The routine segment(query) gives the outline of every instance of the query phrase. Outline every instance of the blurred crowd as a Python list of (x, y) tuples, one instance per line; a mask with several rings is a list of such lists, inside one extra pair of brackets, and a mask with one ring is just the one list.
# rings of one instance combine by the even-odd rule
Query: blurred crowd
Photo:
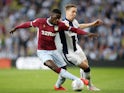
[(37, 43), (36, 36), (36, 29), (32, 28), (28, 29), (21, 29), (17, 31), (17, 32), (12, 35), (9, 34), (9, 32), (12, 28), (18, 24), (19, 24), (26, 21), (31, 21), (38, 17), (48, 17), (49, 15), (49, 11), (55, 8), (58, 8), (60, 3), (60, 0), (0, 0), (0, 58), (5, 57), (13, 59), (16, 59), (21, 56), (36, 56), (36, 47), (37, 49), (36, 41)]
[[(124, 59), (124, 6), (124, 1), (122, 0), (72, 0), (75, 4), (77, 4), (78, 10), (77, 21), (78, 19), (80, 23), (85, 23), (92, 22), (97, 19), (99, 18), (103, 20), (104, 24), (101, 26), (94, 27), (83, 29), (89, 32), (99, 33), (99, 38), (92, 40), (88, 38), (83, 36), (79, 36), (79, 43), (82, 48), (86, 54), (88, 58), (92, 59), (93, 60), (111, 60)], [(22, 56), (36, 56), (36, 41), (37, 41), (36, 37), (36, 33), (37, 33), (34, 28), (26, 29), (19, 29), (22, 31), (18, 31), (12, 35), (9, 34), (9, 31), (16, 25), (29, 20), (33, 20), (38, 17), (48, 17), (49, 15), (49, 11), (54, 8), (62, 8), (59, 6), (63, 6), (65, 5), (61, 5), (61, 1), (65, 1), (63, 0), (1, 0), (0, 3), (0, 58), (5, 57), (13, 59), (19, 58), (17, 57)], [(68, 0), (68, 1), (72, 1), (70, 0)]]
[(111, 60), (124, 59), (124, 6), (124, 0), (83, 0), (83, 3), (82, 0), (80, 0), (77, 2), (78, 8), (78, 14), (77, 19), (81, 21), (78, 22), (83, 22), (85, 23), (92, 22), (97, 19), (99, 18), (103, 20), (104, 24), (101, 26), (84, 29), (85, 30), (89, 32), (94, 32), (99, 34), (99, 38), (98, 39), (94, 39), (92, 40), (81, 36), (79, 44), (81, 45), (88, 57), (89, 58), (93, 60)]

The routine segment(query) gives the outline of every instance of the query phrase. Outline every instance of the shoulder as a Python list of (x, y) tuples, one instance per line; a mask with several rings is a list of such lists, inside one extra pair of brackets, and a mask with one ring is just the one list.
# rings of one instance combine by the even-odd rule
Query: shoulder
[(60, 21), (59, 26), (62, 27), (69, 27), (69, 24), (62, 21)]
[(59, 30), (67, 30), (68, 28), (68, 24), (67, 26), (64, 22), (60, 21), (58, 25), (59, 26)]
[(62, 21), (62, 22), (68, 25), (69, 25), (69, 21), (65, 19)]
[(38, 18), (33, 21), (31, 21), (31, 26), (36, 27), (37, 27), (41, 24), (42, 24), (46, 23), (46, 19), (44, 18)]
[(78, 24), (80, 23), (75, 19), (74, 18), (73, 23)]
[(74, 27), (78, 28), (80, 24), (79, 23), (75, 18), (73, 21), (73, 23)]
[(32, 22), (41, 22), (46, 21), (46, 18), (37, 18)]
[(59, 21), (59, 25), (62, 26), (66, 24), (62, 21)]
[(65, 19), (62, 21), (64, 24), (64, 25), (69, 26), (69, 21)]

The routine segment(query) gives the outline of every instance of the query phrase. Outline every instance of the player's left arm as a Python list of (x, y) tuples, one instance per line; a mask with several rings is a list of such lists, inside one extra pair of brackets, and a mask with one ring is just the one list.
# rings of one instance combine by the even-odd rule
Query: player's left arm
[(76, 33), (80, 35), (85, 35), (89, 37), (90, 38), (98, 37), (98, 34), (97, 33), (93, 33), (87, 32), (83, 30), (77, 28), (71, 27), (70, 26), (69, 30)]
[(85, 23), (79, 24), (79, 28), (83, 29), (86, 28), (94, 26), (98, 26), (103, 24), (103, 21), (101, 19), (97, 19), (96, 21), (89, 23)]
[(59, 31), (71, 31), (80, 35), (86, 35), (91, 38), (94, 37), (98, 37), (98, 34), (94, 33), (90, 33), (78, 28), (73, 28), (75, 27), (68, 26), (63, 23), (61, 27), (61, 30)]

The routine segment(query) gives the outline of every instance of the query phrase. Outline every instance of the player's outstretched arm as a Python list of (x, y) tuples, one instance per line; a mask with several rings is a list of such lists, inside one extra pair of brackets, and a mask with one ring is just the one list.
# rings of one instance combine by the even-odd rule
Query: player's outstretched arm
[(17, 29), (23, 28), (27, 28), (31, 27), (30, 22), (27, 22), (23, 23), (17, 26), (9, 32), (11, 33), (9, 34), (13, 34)]
[(91, 38), (96, 37), (98, 37), (98, 34), (92, 33), (87, 32), (81, 29), (72, 27), (70, 26), (68, 26), (63, 23), (62, 24), (61, 29), (63, 29), (59, 31), (71, 31), (76, 33), (80, 35), (86, 35)]
[(96, 33), (87, 33), (87, 36), (90, 38), (97, 38), (99, 35)]
[(11, 30), (10, 33), (11, 34), (13, 34), (16, 30), (16, 28), (15, 28)]
[(96, 33), (92, 33), (86, 32), (83, 30), (72, 27), (71, 26), (70, 31), (71, 31), (81, 35), (85, 35), (89, 37), (90, 38), (98, 37), (98, 34)]
[(89, 23), (87, 23), (79, 24), (79, 28), (83, 29), (86, 28), (94, 26), (98, 26), (103, 24), (103, 21), (101, 19), (97, 19), (96, 21)]

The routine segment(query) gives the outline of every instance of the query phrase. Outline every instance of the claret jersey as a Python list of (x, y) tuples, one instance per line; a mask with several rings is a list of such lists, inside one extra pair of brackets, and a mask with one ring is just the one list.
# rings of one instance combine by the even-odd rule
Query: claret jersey
[(37, 40), (38, 44), (38, 49), (41, 50), (52, 50), (56, 49), (54, 40), (56, 33), (57, 31), (58, 33), (59, 28), (57, 28), (61, 25), (55, 26), (54, 26), (48, 22), (48, 19), (44, 18), (41, 18), (37, 19), (31, 22), (31, 26), (36, 27), (37, 27), (38, 31), (37, 29), (37, 36), (38, 42)]

